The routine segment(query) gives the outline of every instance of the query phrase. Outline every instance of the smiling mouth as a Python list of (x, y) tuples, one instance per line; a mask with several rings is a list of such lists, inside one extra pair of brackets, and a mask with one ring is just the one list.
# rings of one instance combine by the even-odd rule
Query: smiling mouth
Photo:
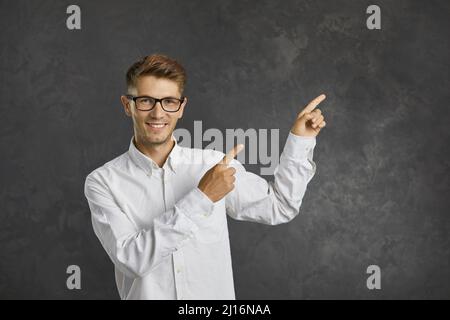
[(169, 124), (167, 123), (150, 123), (146, 122), (146, 125), (152, 129), (157, 130), (159, 130), (164, 128)]

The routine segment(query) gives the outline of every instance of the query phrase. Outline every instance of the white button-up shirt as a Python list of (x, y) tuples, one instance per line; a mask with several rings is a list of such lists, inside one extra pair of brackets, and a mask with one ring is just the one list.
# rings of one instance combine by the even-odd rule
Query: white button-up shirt
[(204, 150), (180, 147), (172, 134), (175, 144), (162, 168), (136, 148), (132, 138), (128, 151), (95, 170), (86, 177), (85, 194), (91, 211), (92, 223), (95, 233), (115, 266), (115, 279), (121, 299), (235, 299), (228, 229), (226, 215), (238, 220), (252, 221), (272, 225), (289, 222), (298, 214), (307, 185), (315, 174), (316, 166), (312, 158), (317, 138), (297, 136), (290, 132), (278, 165), (274, 172), (274, 181), (270, 182), (246, 170), (238, 160), (234, 159), (229, 165), (236, 168), (235, 188), (222, 199), (214, 203), (197, 187), (201, 178), (209, 169), (223, 158), (224, 153), (208, 149)]

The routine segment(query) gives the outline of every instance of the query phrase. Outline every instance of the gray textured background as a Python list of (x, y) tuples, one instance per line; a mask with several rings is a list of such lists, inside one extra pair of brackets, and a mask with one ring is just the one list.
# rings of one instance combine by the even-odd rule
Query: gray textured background
[[(318, 167), (305, 196), (301, 215), (289, 224), (273, 227), (229, 220), (237, 299), (307, 299), (352, 298), (360, 299), (425, 298), (450, 298), (450, 280), (449, 89), (449, 1), (375, 1), (382, 9), (382, 31), (367, 31), (365, 10), (372, 1), (74, 1), (1, 1), (0, 5), (0, 79), (1, 119), (0, 148), (2, 163), (0, 167), (0, 298), (117, 299), (112, 264), (94, 234), (90, 222), (90, 214), (83, 192), (84, 178), (90, 171), (127, 150), (133, 124), (122, 112), (119, 96), (124, 90), (124, 74), (129, 65), (141, 56), (156, 52), (166, 53), (180, 60), (188, 71), (187, 94), (190, 98), (181, 127), (191, 129), (194, 120), (203, 120), (203, 128), (279, 128), (282, 147), (298, 109), (323, 91), (329, 98), (320, 106), (328, 124), (318, 137), (314, 156)], [(82, 31), (69, 31), (66, 27), (66, 9), (69, 4), (79, 4), (82, 11)], [(371, 264), (380, 265), (382, 273), (382, 290), (370, 291), (366, 288), (366, 267)], [(78, 264), (82, 271), (82, 290), (66, 290), (66, 266)]]

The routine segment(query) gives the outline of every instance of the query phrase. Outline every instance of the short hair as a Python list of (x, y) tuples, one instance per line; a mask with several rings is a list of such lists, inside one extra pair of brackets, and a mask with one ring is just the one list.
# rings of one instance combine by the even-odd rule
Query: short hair
[(183, 93), (186, 82), (186, 74), (185, 70), (181, 64), (175, 60), (163, 54), (151, 54), (153, 55), (146, 56), (133, 64), (127, 71), (126, 76), (127, 89), (136, 88), (138, 78), (141, 76), (154, 76), (158, 78), (163, 78), (175, 81), (178, 85), (181, 94)]

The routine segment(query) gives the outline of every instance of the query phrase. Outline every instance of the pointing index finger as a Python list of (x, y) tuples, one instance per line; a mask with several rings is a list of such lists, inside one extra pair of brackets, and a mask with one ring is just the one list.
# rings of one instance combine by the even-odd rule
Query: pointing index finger
[(321, 94), (310, 102), (299, 114), (298, 117), (301, 117), (303, 114), (308, 113), (314, 110), (315, 107), (323, 101), (326, 97), (326, 95), (325, 94)]
[(235, 146), (224, 156), (224, 157), (220, 163), (227, 165), (228, 165), (239, 152), (241, 152), (244, 146), (243, 144), (239, 144)]

